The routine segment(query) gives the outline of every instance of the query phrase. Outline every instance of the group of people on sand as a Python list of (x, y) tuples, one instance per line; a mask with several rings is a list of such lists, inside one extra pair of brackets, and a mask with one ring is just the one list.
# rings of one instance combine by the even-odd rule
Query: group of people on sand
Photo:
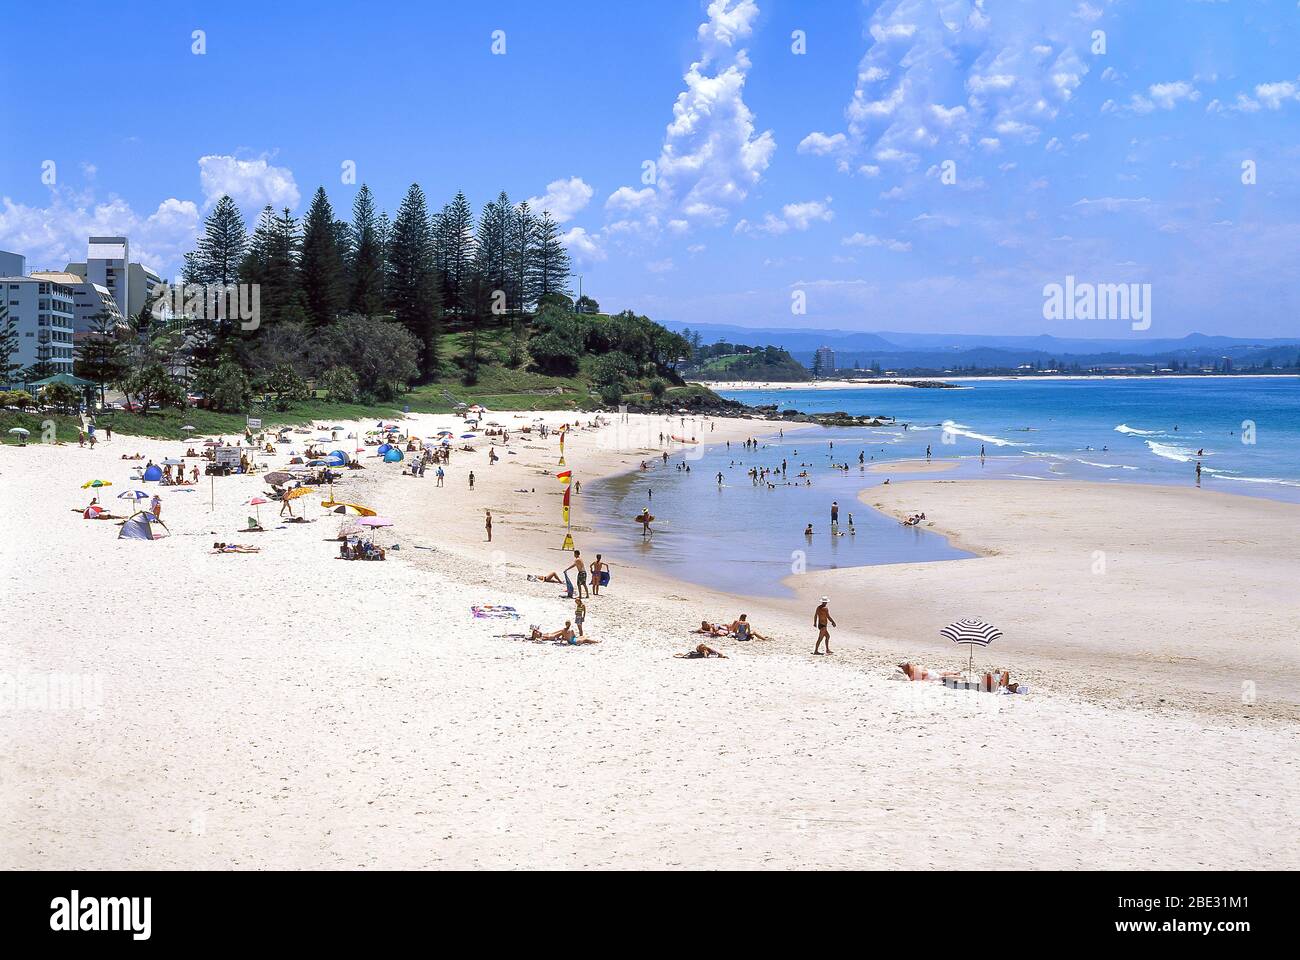
[(900, 521), (901, 525), (912, 526), (917, 526), (926, 519), (926, 515), (923, 513), (915, 513), (917, 514), (912, 514)]
[(345, 540), (340, 544), (339, 559), (345, 560), (382, 561), (386, 559), (386, 554), (384, 549), (368, 541), (360, 540), (354, 543)]
[(693, 632), (713, 637), (729, 637), (741, 642), (752, 640), (766, 641), (770, 639), (754, 630), (745, 613), (741, 613), (737, 619), (729, 624), (715, 623), (706, 620)]

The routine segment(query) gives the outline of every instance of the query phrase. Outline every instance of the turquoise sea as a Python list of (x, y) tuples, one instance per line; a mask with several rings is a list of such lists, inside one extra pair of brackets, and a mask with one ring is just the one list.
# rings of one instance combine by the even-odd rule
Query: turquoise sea
[[(1197, 486), (1196, 465), (1201, 463), (1200, 488), (1300, 503), (1300, 378), (1237, 378), (959, 381), (955, 389), (900, 387), (833, 390), (724, 391), (724, 395), (753, 405), (772, 404), (809, 413), (843, 412), (894, 417), (895, 424), (873, 428), (814, 428), (779, 436), (780, 423), (755, 422), (756, 450), (709, 443), (707, 433), (697, 431), (702, 447), (672, 452), (669, 462), (653, 461), (648, 470), (589, 484), (582, 493), (587, 517), (621, 518), (597, 527), (597, 542), (613, 556), (628, 551), (676, 578), (745, 595), (781, 595), (787, 592), (780, 582), (802, 563), (810, 570), (873, 564), (955, 559), (968, 556), (926, 529), (906, 528), (859, 503), (857, 494), (890, 476), (867, 469), (874, 463), (923, 458), (955, 461), (956, 468), (935, 478), (1020, 478), (1040, 482), (1079, 480)], [(644, 544), (631, 518), (648, 504), (657, 518), (654, 537)], [(832, 501), (840, 503), (840, 537), (830, 533), (829, 514)], [(765, 467), (777, 472), (756, 486), (747, 471)], [(847, 533), (847, 514), (853, 513), (853, 534)]]

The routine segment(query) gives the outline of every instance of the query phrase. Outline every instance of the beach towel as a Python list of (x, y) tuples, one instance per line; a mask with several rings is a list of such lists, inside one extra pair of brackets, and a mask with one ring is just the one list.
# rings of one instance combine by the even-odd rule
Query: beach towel
[(485, 605), (476, 605), (471, 608), (475, 618), (484, 619), (519, 619), (519, 614), (513, 606), (484, 604)]
[(566, 570), (564, 573), (564, 577), (566, 588), (566, 593), (568, 598), (574, 598), (574, 586)]
[(599, 585), (603, 587), (608, 585), (610, 581), (610, 571), (605, 570), (600, 573), (600, 583)]

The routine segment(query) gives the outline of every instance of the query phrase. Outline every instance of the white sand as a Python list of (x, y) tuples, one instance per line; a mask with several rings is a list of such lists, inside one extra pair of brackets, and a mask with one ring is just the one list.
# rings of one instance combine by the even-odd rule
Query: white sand
[[(834, 585), (837, 657), (811, 658), (808, 604), (742, 601), (771, 643), (716, 642), (731, 660), (675, 660), (695, 641), (684, 628), (703, 618), (737, 614), (742, 602), (654, 576), (615, 554), (612, 590), (589, 603), (588, 631), (605, 642), (577, 650), (494, 638), (536, 622), (554, 630), (573, 609), (554, 586), (528, 583), (522, 574), (562, 568), (559, 498), (555, 443), (516, 439), (491, 468), (484, 452), (454, 455), (445, 489), (374, 462), (334, 491), (399, 520), (375, 540), (403, 547), (382, 564), (335, 561), (337, 517), (259, 535), (238, 535), (257, 478), (219, 478), (212, 513), (206, 477), (195, 494), (162, 490), (171, 538), (153, 543), (114, 540), (118, 528), (69, 512), (89, 499), (78, 484), (96, 475), (115, 481), (102, 502), (131, 487), (120, 453), (137, 449), (156, 460), (185, 445), (120, 438), (93, 451), (51, 446), (0, 449), (0, 575), (10, 627), (0, 648), (0, 673), (27, 687), (57, 671), (101, 684), (103, 702), (91, 709), (0, 708), (0, 862), (19, 868), (442, 867), (1298, 867), (1296, 718), (1278, 705), (1262, 666), (1281, 658), (1280, 690), (1293, 689), (1295, 604), (1280, 582), (1294, 571), (1294, 508), (1228, 496), (1183, 500), (1150, 488), (1079, 488), (1077, 510), (1058, 484), (1016, 507), (1025, 514), (1006, 526), (1007, 496), (990, 483), (901, 482), (868, 497), (894, 512), (922, 508), (990, 557), (941, 565), (842, 571), (807, 577), (800, 593)], [(1006, 643), (987, 654), (1036, 687), (1027, 698), (966, 694), (886, 678), (898, 650), (943, 667), (960, 659), (929, 634), (936, 620), (973, 605), (1010, 628)], [(634, 418), (631, 426), (570, 434), (567, 463), (584, 482), (658, 454), (658, 430), (723, 440), (758, 434), (765, 424), (718, 421), (715, 429)], [(1175, 705), (1149, 696), (1154, 673), (1130, 702), (1125, 681), (1068, 683), (1140, 661), (1137, 652), (1198, 657), (1159, 665), (1182, 685)], [(512, 603), (522, 621), (473, 620), (471, 603)], [(1260, 703), (1248, 708), (1227, 693), (1239, 675), (1259, 676)], [(1113, 556), (1105, 579), (1077, 574), (1094, 543)], [(213, 539), (260, 544), (257, 556), (210, 556)], [(494, 510), (495, 544), (483, 544), (482, 507)], [(415, 433), (426, 436), (451, 418), (418, 417)], [(1123, 621), (1130, 641), (1099, 640)], [(588, 521), (574, 496), (577, 544)], [(1209, 706), (1187, 693), (1204, 682)], [(1147, 609), (1158, 587), (1165, 606)]]

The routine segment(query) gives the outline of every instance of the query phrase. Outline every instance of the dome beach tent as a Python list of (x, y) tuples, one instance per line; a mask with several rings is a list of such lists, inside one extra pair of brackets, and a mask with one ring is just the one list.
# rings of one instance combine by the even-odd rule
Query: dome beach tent
[(161, 539), (162, 535), (153, 533), (154, 525), (162, 527), (164, 531), (169, 530), (162, 521), (146, 511), (141, 511), (134, 514), (123, 523), (119, 533), (118, 539), (126, 539), (149, 540)]
[(144, 471), (141, 479), (146, 482), (159, 482), (162, 478), (162, 469), (156, 464), (151, 464)]

